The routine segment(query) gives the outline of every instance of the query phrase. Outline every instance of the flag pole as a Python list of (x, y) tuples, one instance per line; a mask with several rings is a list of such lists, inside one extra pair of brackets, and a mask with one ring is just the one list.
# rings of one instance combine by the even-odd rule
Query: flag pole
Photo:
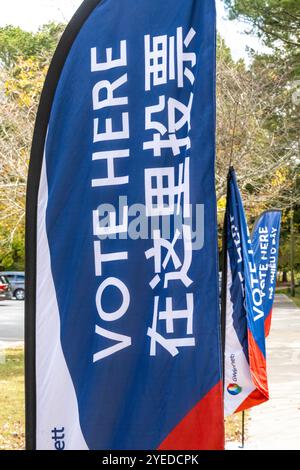
[(241, 449), (244, 449), (245, 445), (245, 411), (242, 411), (242, 442)]
[(226, 207), (223, 226), (222, 245), (222, 275), (221, 298), (221, 326), (222, 348), (223, 374), (223, 393), (225, 393), (225, 353), (226, 331), (226, 315), (227, 293), (227, 227), (228, 204), (229, 192), (229, 185), (230, 169), (227, 178), (227, 194)]

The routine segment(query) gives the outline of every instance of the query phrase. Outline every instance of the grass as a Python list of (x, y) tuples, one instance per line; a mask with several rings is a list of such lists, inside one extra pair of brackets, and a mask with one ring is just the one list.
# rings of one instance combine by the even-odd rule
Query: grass
[(0, 352), (0, 437), (0, 450), (23, 450), (25, 445), (24, 421), (25, 423), (24, 410), (24, 354), (23, 349), (11, 349), (6, 351)]
[[(11, 349), (3, 352), (3, 356), (4, 362), (0, 361), (0, 450), (20, 450), (24, 449), (25, 444), (24, 421), (25, 423), (24, 412), (24, 354), (23, 349)], [(237, 441), (241, 442), (242, 420), (242, 414), (238, 413), (227, 418), (225, 423), (226, 441)], [(246, 430), (247, 428), (247, 413), (246, 415)], [(2, 358), (0, 351), (0, 359)]]
[(300, 286), (299, 286), (295, 288), (295, 297), (292, 297), (289, 288), (283, 289), (277, 292), (279, 293), (286, 294), (300, 309)]
[[(242, 442), (242, 413), (238, 413), (230, 416), (226, 418), (225, 423), (225, 432), (226, 442)], [(245, 416), (245, 440), (247, 436), (247, 425), (249, 417), (249, 413), (246, 411)]]

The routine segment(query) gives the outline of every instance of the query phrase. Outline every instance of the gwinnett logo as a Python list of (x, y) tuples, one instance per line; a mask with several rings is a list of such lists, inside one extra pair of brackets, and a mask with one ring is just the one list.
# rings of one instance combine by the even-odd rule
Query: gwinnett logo
[(237, 373), (238, 373), (236, 365), (236, 359), (234, 354), (231, 354), (230, 358), (232, 369), (232, 379), (233, 383), (236, 383), (237, 381)]
[(227, 388), (228, 393), (232, 395), (237, 395), (241, 393), (242, 389), (243, 388), (238, 385), (239, 384), (234, 384), (232, 383), (228, 385)]
[(61, 451), (65, 450), (65, 428), (63, 427), (56, 427), (51, 431), (52, 437), (52, 438), (55, 450), (57, 451)]

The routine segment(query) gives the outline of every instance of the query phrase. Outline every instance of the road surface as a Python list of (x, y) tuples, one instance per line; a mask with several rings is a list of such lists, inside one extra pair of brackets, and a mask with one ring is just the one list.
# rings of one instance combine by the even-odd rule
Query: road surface
[(22, 344), (24, 340), (24, 302), (12, 300), (13, 301), (0, 301), (0, 350), (7, 349), (5, 348)]

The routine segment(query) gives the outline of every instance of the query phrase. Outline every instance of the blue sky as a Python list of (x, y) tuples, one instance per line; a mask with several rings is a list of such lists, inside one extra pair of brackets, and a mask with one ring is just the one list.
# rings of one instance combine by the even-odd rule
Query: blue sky
[[(39, 26), (52, 20), (63, 21), (68, 21), (83, 0), (10, 0), (1, 5), (0, 26), (8, 24), (18, 25), (27, 30), (36, 30)], [(226, 14), (221, 0), (216, 0), (217, 4), (218, 20), (218, 29), (220, 33), (224, 38), (228, 46), (231, 48), (234, 59), (245, 58), (247, 61), (246, 47), (248, 46), (258, 51), (262, 51), (262, 45), (256, 37), (250, 36), (243, 33), (247, 26), (237, 21), (227, 21)]]

